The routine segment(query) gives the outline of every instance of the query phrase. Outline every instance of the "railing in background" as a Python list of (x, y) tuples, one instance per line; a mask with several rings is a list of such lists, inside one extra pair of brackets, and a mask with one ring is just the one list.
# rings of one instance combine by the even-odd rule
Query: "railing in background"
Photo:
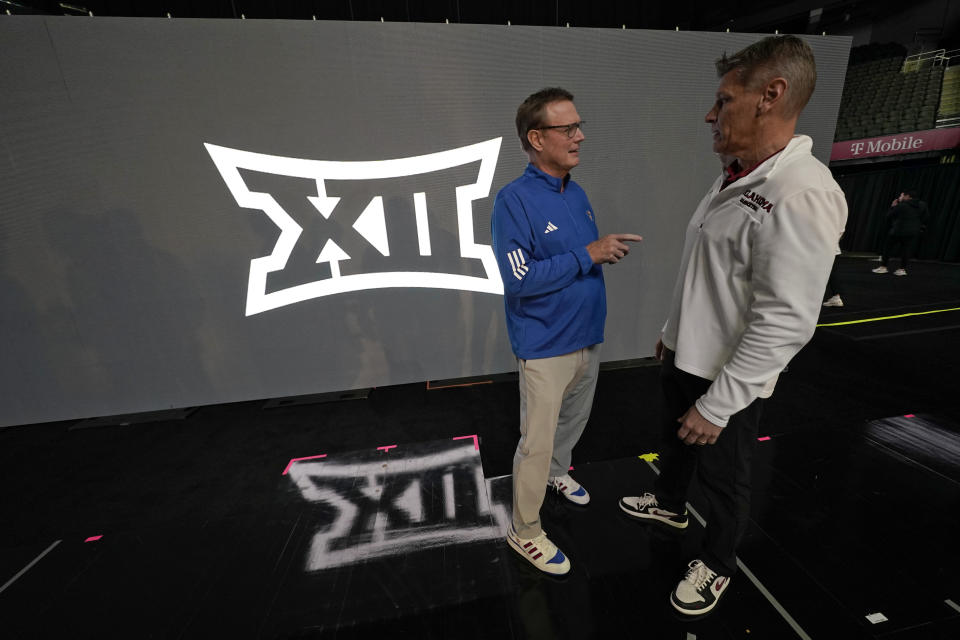
[(935, 126), (939, 128), (955, 127), (960, 126), (960, 48), (948, 51), (941, 50), (933, 63), (944, 67), (940, 99)]
[(960, 49), (956, 49), (948, 51), (944, 49), (938, 49), (912, 55), (905, 57), (901, 71), (904, 73), (916, 71), (926, 66), (939, 66), (948, 67), (952, 63), (956, 63), (960, 58)]

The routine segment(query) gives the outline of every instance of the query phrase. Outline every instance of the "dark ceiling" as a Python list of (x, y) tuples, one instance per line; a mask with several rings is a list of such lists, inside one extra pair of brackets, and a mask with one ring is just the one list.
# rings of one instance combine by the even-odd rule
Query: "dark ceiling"
[(677, 0), (666, 2), (644, 2), (637, 0), (304, 0), (211, 0), (203, 1), (173, 0), (74, 0), (67, 2), (40, 0), (0, 0), (0, 12), (5, 8), (12, 13), (27, 13), (108, 16), (165, 17), (168, 13), (178, 18), (312, 19), (337, 20), (443, 22), (505, 24), (509, 19), (513, 24), (591, 27), (616, 27), (715, 31), (719, 30), (792, 33), (837, 32), (852, 23), (868, 23), (904, 9), (904, 2), (887, 1), (843, 0), (832, 2), (809, 0), (780, 1), (772, 0)]

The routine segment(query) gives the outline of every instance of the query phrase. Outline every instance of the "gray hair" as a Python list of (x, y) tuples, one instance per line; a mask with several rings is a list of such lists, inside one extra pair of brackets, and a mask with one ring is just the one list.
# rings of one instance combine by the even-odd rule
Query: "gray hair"
[(794, 35), (767, 37), (741, 50), (729, 57), (725, 54), (715, 62), (718, 76), (722, 77), (731, 71), (736, 70), (743, 85), (752, 89), (758, 89), (776, 77), (783, 77), (787, 82), (788, 87), (785, 97), (785, 111), (788, 116), (797, 116), (806, 105), (814, 90), (816, 83), (816, 65), (813, 51), (805, 41)]

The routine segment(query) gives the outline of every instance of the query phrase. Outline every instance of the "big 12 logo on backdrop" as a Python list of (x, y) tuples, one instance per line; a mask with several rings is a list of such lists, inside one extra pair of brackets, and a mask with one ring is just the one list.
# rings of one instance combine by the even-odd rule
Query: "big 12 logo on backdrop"
[[(440, 288), (503, 294), (503, 287), (491, 245), (476, 243), (473, 201), (489, 196), (502, 138), (496, 138), (471, 145), (414, 157), (369, 161), (337, 161), (302, 159), (264, 154), (204, 143), (207, 150), (239, 207), (261, 210), (280, 231), (270, 254), (250, 260), (246, 307), (248, 316), (311, 299), (352, 291), (397, 287)], [(427, 206), (432, 199), (440, 206)]]

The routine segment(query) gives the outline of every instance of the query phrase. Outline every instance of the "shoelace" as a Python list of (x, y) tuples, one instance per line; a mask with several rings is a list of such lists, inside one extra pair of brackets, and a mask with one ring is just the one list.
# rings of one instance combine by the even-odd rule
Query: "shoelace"
[(558, 549), (547, 537), (545, 530), (542, 530), (541, 534), (532, 539), (529, 540), (521, 538), (514, 533), (516, 537), (521, 543), (525, 544), (529, 542), (535, 546), (540, 553), (549, 560), (555, 556)]
[(548, 560), (553, 558), (557, 552), (557, 547), (551, 543), (544, 531), (541, 535), (534, 538), (534, 542), (540, 551)]
[(553, 478), (552, 482), (553, 486), (557, 492), (563, 492), (562, 485), (566, 485), (566, 488), (571, 491), (575, 491), (574, 487), (574, 482), (572, 478), (568, 475), (558, 476)]
[(648, 492), (639, 498), (638, 504), (637, 506), (642, 509), (643, 508), (653, 506), (659, 506), (655, 495)]
[(702, 561), (694, 560), (689, 563), (689, 568), (684, 580), (693, 585), (697, 592), (700, 592), (710, 580), (717, 576), (716, 572), (710, 570)]

